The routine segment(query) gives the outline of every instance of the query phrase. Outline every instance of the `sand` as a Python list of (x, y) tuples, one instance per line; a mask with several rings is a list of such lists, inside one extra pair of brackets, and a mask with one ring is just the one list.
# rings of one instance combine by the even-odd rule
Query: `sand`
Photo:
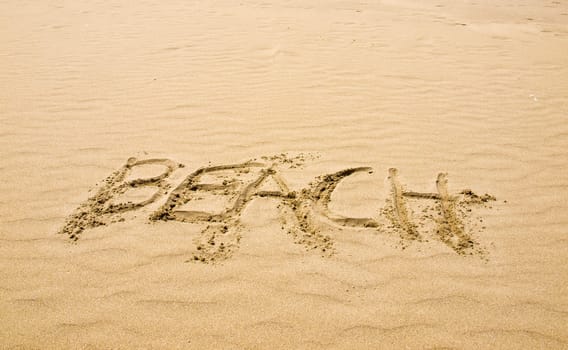
[(2, 1), (0, 12), (0, 349), (235, 349), (568, 348), (568, 45), (568, 3), (564, 1), (331, 1), (102, 2), (98, 1)]

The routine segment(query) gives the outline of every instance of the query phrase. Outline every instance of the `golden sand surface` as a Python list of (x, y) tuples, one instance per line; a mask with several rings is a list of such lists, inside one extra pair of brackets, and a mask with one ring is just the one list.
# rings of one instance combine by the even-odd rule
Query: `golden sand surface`
[(244, 1), (12, 1), (0, 1), (0, 349), (477, 349), (568, 349), (568, 1), (514, 0)]

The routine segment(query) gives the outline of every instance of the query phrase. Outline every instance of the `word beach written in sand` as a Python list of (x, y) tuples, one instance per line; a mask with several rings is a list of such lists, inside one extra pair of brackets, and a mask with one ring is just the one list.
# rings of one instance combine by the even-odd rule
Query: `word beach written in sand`
[[(447, 174), (441, 172), (436, 179), (437, 193), (416, 192), (407, 190), (400, 180), (399, 172), (394, 167), (388, 170), (389, 195), (384, 206), (374, 218), (347, 217), (333, 212), (329, 207), (334, 191), (342, 180), (356, 173), (373, 173), (372, 167), (349, 168), (330, 174), (319, 176), (306, 187), (299, 190), (291, 190), (279, 171), (279, 167), (299, 168), (309, 156), (303, 155), (291, 158), (284, 154), (270, 157), (262, 157), (262, 162), (253, 160), (238, 164), (207, 166), (193, 171), (175, 187), (168, 181), (171, 174), (185, 166), (168, 159), (152, 159), (138, 160), (132, 157), (119, 169), (106, 178), (93, 196), (80, 205), (67, 219), (60, 233), (67, 234), (71, 240), (77, 241), (85, 230), (131, 219), (126, 215), (163, 199), (162, 204), (148, 216), (149, 222), (166, 221), (177, 221), (203, 224), (203, 228), (195, 243), (195, 248), (191, 261), (212, 262), (226, 260), (237, 250), (245, 226), (240, 222), (243, 209), (254, 199), (261, 197), (278, 200), (282, 223), (295, 243), (303, 245), (309, 250), (317, 250), (324, 256), (330, 256), (335, 252), (334, 239), (326, 233), (326, 227), (334, 226), (354, 230), (373, 230), (380, 233), (399, 236), (403, 250), (411, 242), (427, 242), (430, 236), (443, 243), (460, 255), (484, 255), (484, 250), (474, 238), (470, 223), (480, 221), (472, 219), (472, 207), (486, 206), (494, 197), (487, 194), (480, 196), (468, 189), (450, 195)], [(158, 175), (133, 179), (129, 177), (135, 169), (144, 166), (156, 166), (163, 168)], [(200, 209), (190, 205), (203, 202), (212, 203), (214, 208)], [(263, 189), (269, 180), (273, 185), (271, 190)]]

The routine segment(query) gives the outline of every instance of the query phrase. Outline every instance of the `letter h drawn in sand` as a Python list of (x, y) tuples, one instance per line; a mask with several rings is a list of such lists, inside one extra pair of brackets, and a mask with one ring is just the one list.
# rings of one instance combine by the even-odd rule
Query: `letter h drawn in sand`
[(408, 208), (406, 198), (423, 199), (436, 200), (437, 208), (440, 217), (436, 219), (436, 238), (444, 243), (458, 254), (465, 254), (482, 253), (482, 251), (472, 237), (465, 229), (464, 223), (458, 214), (458, 207), (470, 204), (479, 204), (491, 200), (495, 200), (494, 196), (486, 195), (479, 197), (470, 190), (465, 190), (459, 193), (463, 196), (453, 196), (449, 195), (447, 184), (447, 174), (443, 173), (438, 174), (436, 182), (437, 193), (422, 193), (404, 190), (398, 179), (398, 170), (392, 167), (389, 171), (389, 180), (391, 184), (392, 204), (391, 210), (384, 211), (401, 233), (401, 237), (403, 241), (423, 241), (423, 237), (418, 231), (418, 227), (411, 218)]

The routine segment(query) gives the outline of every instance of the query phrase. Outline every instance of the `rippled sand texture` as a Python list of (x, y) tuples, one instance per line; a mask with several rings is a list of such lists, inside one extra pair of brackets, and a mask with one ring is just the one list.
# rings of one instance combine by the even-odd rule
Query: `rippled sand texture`
[[(276, 3), (251, 1), (46, 1), (0, 1), (0, 348), (96, 348), (339, 349), (372, 348), (568, 348), (568, 3), (564, 1), (519, 0), (477, 1), (280, 1)], [(169, 179), (175, 187), (190, 172), (204, 166), (236, 163), (281, 152), (313, 154), (317, 157), (300, 168), (282, 168), (290, 189), (300, 190), (316, 177), (351, 167), (373, 167), (374, 173), (354, 175), (337, 186), (328, 209), (352, 217), (379, 216), (389, 192), (389, 168), (397, 167), (400, 181), (409, 191), (436, 192), (436, 174), (446, 172), (451, 194), (466, 188), (496, 196), (497, 201), (481, 209), (476, 238), (484, 247), (487, 256), (460, 256), (436, 239), (401, 247), (398, 237), (364, 229), (332, 228), (325, 232), (333, 238), (335, 254), (325, 257), (296, 243), (282, 226), (275, 198), (257, 198), (243, 208), (240, 247), (223, 264), (188, 263), (203, 225), (173, 221), (150, 223), (147, 215), (164, 203), (165, 196), (122, 222), (86, 230), (76, 243), (58, 232), (74, 209), (96, 191), (95, 185), (126, 163), (127, 158), (167, 158), (186, 165)]]

